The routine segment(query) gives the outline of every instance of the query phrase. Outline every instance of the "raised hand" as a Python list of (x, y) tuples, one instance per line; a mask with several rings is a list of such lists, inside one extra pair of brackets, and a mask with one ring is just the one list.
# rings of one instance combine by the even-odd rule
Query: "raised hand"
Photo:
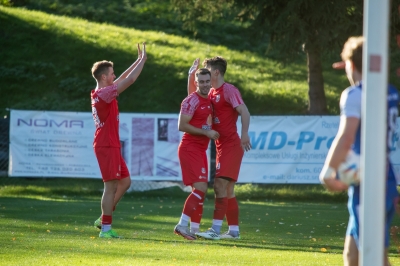
[(199, 63), (200, 59), (198, 58), (196, 58), (193, 63), (193, 64), (189, 70), (189, 76), (195, 73), (197, 70), (199, 66)]
[[(142, 43), (143, 47), (143, 48), (141, 52), (141, 59), (143, 60), (147, 60), (146, 45), (146, 43), (144, 42)], [(140, 47), (139, 48), (140, 50)]]
[(142, 53), (139, 42), (137, 45), (138, 55), (138, 59), (141, 59), (142, 57)]

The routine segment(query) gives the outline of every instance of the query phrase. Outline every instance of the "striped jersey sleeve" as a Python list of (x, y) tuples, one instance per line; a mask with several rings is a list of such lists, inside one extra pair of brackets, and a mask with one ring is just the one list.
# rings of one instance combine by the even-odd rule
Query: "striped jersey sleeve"
[(97, 95), (103, 100), (107, 103), (109, 103), (113, 100), (118, 96), (117, 89), (117, 84), (114, 84), (100, 89), (97, 91)]
[(193, 115), (199, 104), (199, 100), (194, 93), (196, 92), (194, 92), (184, 99), (181, 105), (181, 108), (180, 113), (186, 115), (193, 116)]
[(244, 104), (244, 102), (239, 91), (236, 87), (231, 84), (226, 84), (226, 86), (224, 86), (224, 97), (227, 102), (231, 104), (233, 108), (235, 108), (240, 105)]

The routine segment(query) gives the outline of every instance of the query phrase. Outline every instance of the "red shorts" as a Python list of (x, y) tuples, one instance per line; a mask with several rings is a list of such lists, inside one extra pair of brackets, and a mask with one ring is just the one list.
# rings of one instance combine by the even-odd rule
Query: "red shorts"
[(206, 152), (205, 150), (200, 150), (196, 148), (187, 146), (183, 147), (180, 145), (178, 149), (178, 155), (180, 162), (182, 173), (183, 183), (187, 186), (197, 182), (208, 182), (208, 166)]
[(102, 176), (103, 182), (114, 180), (118, 180), (131, 176), (125, 162), (122, 157), (120, 148), (112, 147), (94, 147), (94, 151), (97, 158)]
[(222, 177), (227, 177), (237, 182), (244, 151), (243, 149), (239, 141), (239, 143), (227, 145), (221, 145), (221, 147), (216, 149), (216, 171), (215, 178)]

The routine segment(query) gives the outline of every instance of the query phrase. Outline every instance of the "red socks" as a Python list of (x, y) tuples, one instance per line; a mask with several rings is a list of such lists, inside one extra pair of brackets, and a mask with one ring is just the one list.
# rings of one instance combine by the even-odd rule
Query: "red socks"
[(112, 216), (110, 215), (102, 215), (102, 216), (101, 220), (102, 224), (107, 225), (111, 225), (112, 223)]
[(200, 224), (203, 212), (203, 208), (204, 196), (201, 202), (200, 201), (198, 207), (195, 209), (191, 216), (191, 222)]
[[(190, 195), (188, 197), (185, 203), (183, 210), (183, 214), (184, 214), (190, 217), (198, 210), (196, 209), (200, 209), (200, 203), (202, 203), (204, 201), (204, 197), (205, 193), (199, 190), (195, 189), (194, 189)], [(201, 209), (202, 209), (202, 205), (201, 204)], [(200, 218), (201, 220), (201, 215)], [(202, 214), (202, 210), (201, 211)]]
[(223, 197), (225, 198), (215, 198), (215, 206), (213, 219), (216, 220), (223, 220), (226, 214), (228, 205), (228, 201), (227, 197)]
[(226, 200), (228, 201), (227, 211), (226, 212), (226, 216), (227, 222), (229, 226), (234, 225), (239, 225), (239, 211), (238, 204), (236, 198), (236, 197)]

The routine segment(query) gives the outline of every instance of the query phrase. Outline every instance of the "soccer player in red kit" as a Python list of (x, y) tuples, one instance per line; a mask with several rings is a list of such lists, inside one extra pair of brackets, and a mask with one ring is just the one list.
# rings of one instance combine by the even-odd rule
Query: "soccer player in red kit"
[(92, 113), (96, 128), (93, 145), (95, 154), (98, 161), (104, 185), (103, 195), (101, 201), (102, 214), (100, 218), (95, 221), (95, 227), (102, 227), (98, 237), (107, 238), (119, 238), (118, 234), (111, 229), (112, 219), (112, 214), (116, 205), (130, 186), (131, 182), (129, 172), (125, 162), (122, 157), (120, 149), (119, 130), (119, 115), (118, 104), (116, 98), (136, 80), (140, 74), (147, 59), (145, 44), (144, 42), (142, 51), (138, 43), (138, 58), (118, 79), (114, 80), (116, 78), (113, 68), (113, 63), (109, 61), (100, 61), (93, 64), (92, 71), (92, 75), (97, 80), (97, 85), (95, 89), (91, 91), (91, 99)]
[[(194, 85), (198, 88), (182, 101), (178, 124), (179, 130), (184, 132), (183, 136), (178, 149), (178, 154), (182, 171), (183, 184), (192, 186), (192, 191), (186, 200), (180, 220), (174, 229), (175, 234), (180, 235), (189, 240), (196, 240), (195, 233), (199, 231), (200, 222), (202, 215), (204, 198), (207, 190), (208, 174), (208, 168), (206, 152), (210, 139), (216, 140), (219, 136), (218, 132), (212, 130), (212, 118), (213, 110), (208, 95), (210, 88), (211, 74), (208, 69), (204, 68), (198, 70), (194, 73), (195, 77)], [(191, 220), (191, 228), (188, 227), (189, 219)]]
[[(212, 103), (214, 110), (213, 123), (213, 127), (221, 136), (215, 141), (217, 154), (216, 155), (216, 171), (214, 183), (215, 199), (215, 206), (212, 225), (210, 229), (204, 232), (195, 233), (198, 236), (208, 239), (219, 240), (220, 238), (227, 239), (239, 239), (239, 210), (237, 201), (234, 192), (234, 187), (238, 177), (241, 163), (244, 152), (250, 150), (251, 146), (248, 131), (250, 120), (250, 114), (244, 102), (238, 89), (233, 85), (225, 82), (224, 77), (227, 67), (227, 62), (223, 57), (218, 56), (204, 60), (203, 66), (210, 70), (211, 74), (211, 82), (212, 88), (208, 96)], [(220, 233), (223, 220), (225, 216), (229, 227), (228, 231), (222, 234)], [(236, 122), (240, 113), (242, 126), (240, 138), (237, 132)], [(196, 59), (191, 69), (197, 68), (199, 60)], [(189, 92), (193, 90), (193, 86), (188, 82)]]

